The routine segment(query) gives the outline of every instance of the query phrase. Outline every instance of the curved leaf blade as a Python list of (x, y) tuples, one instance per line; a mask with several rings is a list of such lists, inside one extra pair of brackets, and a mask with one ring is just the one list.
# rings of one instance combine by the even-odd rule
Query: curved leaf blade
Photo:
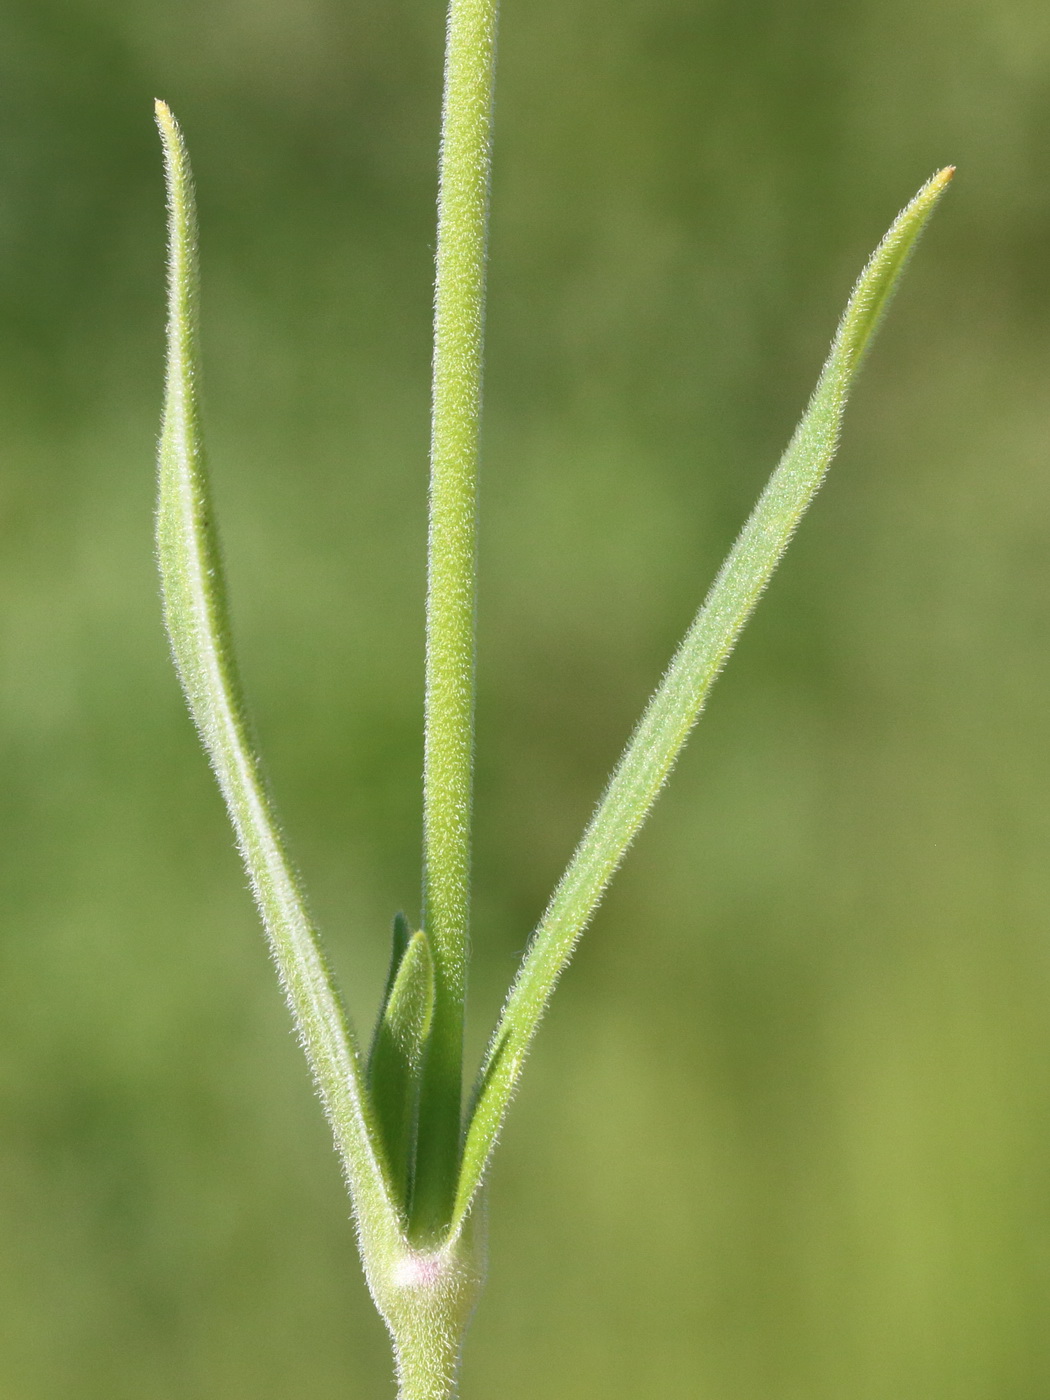
[(557, 982), (624, 855), (640, 829), (701, 712), (709, 692), (822, 481), (837, 448), (843, 413), (852, 384), (918, 239), (955, 171), (950, 166), (936, 174), (900, 213), (866, 265), (851, 294), (811, 400), (783, 456), (722, 567), (702, 607), (642, 717), (532, 939), (493, 1036), (477, 1083), (468, 1124), (456, 1206), (456, 1223), (463, 1222), (480, 1187), (525, 1058)]
[(386, 1179), (356, 1045), (285, 848), (249, 732), (230, 637), (223, 571), (212, 514), (198, 400), (199, 362), (197, 326), (199, 290), (195, 204), (191, 172), (183, 137), (167, 105), (158, 101), (155, 112), (164, 150), (169, 216), (169, 283), (165, 401), (159, 450), (157, 540), (165, 619), (175, 662), (192, 715), (219, 782), (266, 931), (279, 976), (341, 1156), (364, 1249), (390, 1249), (400, 1238), (399, 1217)]

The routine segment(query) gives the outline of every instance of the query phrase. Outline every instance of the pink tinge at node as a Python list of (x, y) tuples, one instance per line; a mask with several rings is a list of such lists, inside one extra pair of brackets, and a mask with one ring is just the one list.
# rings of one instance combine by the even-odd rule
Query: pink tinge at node
[(438, 1283), (447, 1272), (448, 1260), (442, 1252), (425, 1254), (423, 1253), (407, 1255), (398, 1262), (394, 1272), (394, 1281), (398, 1287), (430, 1287)]

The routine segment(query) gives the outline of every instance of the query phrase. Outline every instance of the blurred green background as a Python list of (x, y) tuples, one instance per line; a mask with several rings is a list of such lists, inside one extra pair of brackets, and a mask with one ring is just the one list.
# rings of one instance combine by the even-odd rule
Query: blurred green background
[[(506, 1134), (491, 1188), (491, 1278), (467, 1347), (463, 1399), (1042, 1400), (1050, 1393), (1050, 728), (1045, 697), (1050, 679), (1050, 10), (1038, 0), (620, 0), (506, 0), (501, 36), (482, 516), (477, 884), (472, 1052), (476, 1057), (517, 958), (624, 738), (786, 438), (812, 384), (853, 277), (898, 208), (938, 165), (960, 166), (857, 393), (840, 459), (556, 999)], [(246, 682), (292, 844), (359, 1024), (371, 1018), (394, 909), (417, 913), (428, 326), (443, 7), (438, 0), (9, 0), (0, 12), (0, 803), (0, 1394), (7, 1400), (355, 1400), (392, 1394), (386, 1340), (364, 1292), (336, 1165), (277, 991), (216, 793), (177, 694), (161, 630), (151, 542), (152, 466), (161, 387), (163, 202), (152, 98), (170, 101), (189, 138), (201, 195), (209, 436)]]

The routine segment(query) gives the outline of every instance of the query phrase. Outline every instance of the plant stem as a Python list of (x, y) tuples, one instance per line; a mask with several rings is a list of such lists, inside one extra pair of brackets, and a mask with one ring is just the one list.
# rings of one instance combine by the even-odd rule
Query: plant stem
[(388, 1316), (394, 1343), (399, 1400), (446, 1400), (455, 1395), (463, 1338), (480, 1285), (480, 1272), (476, 1269), (477, 1257), (468, 1245), (461, 1259), (442, 1255), (407, 1255), (396, 1272), (403, 1278), (398, 1299), (392, 1303)]
[(475, 621), (476, 487), (481, 400), (484, 294), (497, 0), (451, 0), (448, 21), (439, 182), (433, 381), (426, 675), (423, 923), (434, 958), (435, 990), (433, 1029), (420, 1115), (413, 1222), (417, 1235), (438, 1234), (449, 1219), (459, 1153), (463, 1030), (469, 926), (470, 835), (473, 753)]

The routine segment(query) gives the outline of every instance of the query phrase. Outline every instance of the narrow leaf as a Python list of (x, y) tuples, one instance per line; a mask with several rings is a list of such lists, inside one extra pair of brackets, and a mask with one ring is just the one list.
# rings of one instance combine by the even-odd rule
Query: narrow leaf
[(954, 172), (950, 167), (936, 174), (898, 216), (862, 273), (852, 293), (810, 403), (786, 451), (725, 562), (705, 602), (647, 708), (534, 935), (491, 1042), (475, 1092), (457, 1198), (456, 1219), (462, 1222), (480, 1185), (526, 1055), (558, 979), (626, 851), (644, 821), (702, 709), (708, 693), (826, 473), (836, 450), (845, 403), (857, 372), (917, 240)]
[(165, 619), (178, 672), (194, 719), (222, 790), (285, 993), (344, 1164), (364, 1247), (390, 1248), (398, 1236), (398, 1217), (385, 1177), (357, 1051), (316, 932), (310, 921), (276, 821), (246, 721), (230, 638), (222, 567), (213, 521), (200, 424), (197, 330), (198, 282), (195, 205), (189, 161), (181, 133), (167, 105), (158, 101), (155, 112), (164, 148), (169, 212), (169, 285), (166, 390), (160, 446), (157, 536)]
[(393, 980), (377, 1029), (369, 1066), (369, 1087), (387, 1157), (389, 1175), (394, 1191), (407, 1210), (409, 1186), (421, 1082), (432, 1025), (434, 1005), (434, 966), (426, 935), (420, 930), (409, 939)]

